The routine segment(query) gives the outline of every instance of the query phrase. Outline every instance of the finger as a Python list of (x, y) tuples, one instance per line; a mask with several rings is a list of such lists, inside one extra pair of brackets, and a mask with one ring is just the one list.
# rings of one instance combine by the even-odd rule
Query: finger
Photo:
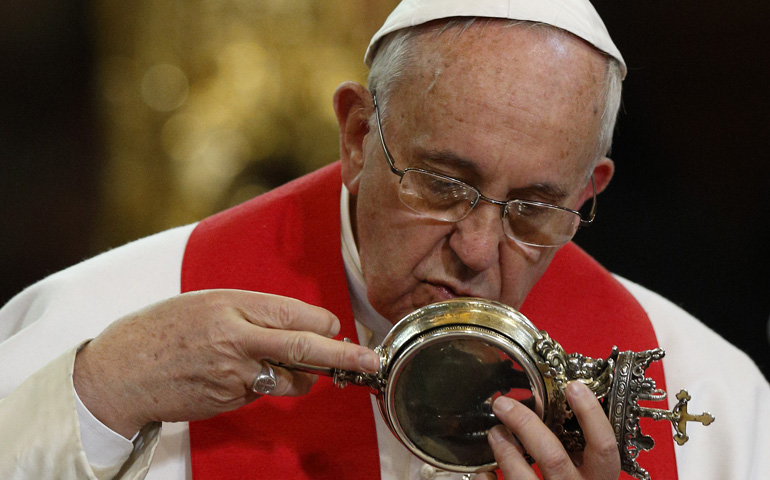
[(282, 330), (309, 331), (328, 337), (335, 337), (340, 332), (340, 323), (336, 316), (327, 310), (292, 298), (256, 292), (230, 290), (226, 293), (235, 301), (236, 307), (244, 318), (255, 325)]
[(536, 462), (544, 478), (570, 478), (576, 474), (576, 469), (560, 441), (532, 410), (520, 403), (507, 397), (499, 397), (493, 404), (493, 412), (508, 428), (517, 438), (521, 444)]
[(494, 453), (495, 458), (505, 478), (514, 478), (518, 479), (537, 478), (524, 456), (524, 449), (512, 434), (502, 425), (498, 425), (490, 429), (488, 439)]
[(583, 453), (580, 470), (583, 475), (589, 478), (616, 478), (620, 470), (620, 460), (617, 442), (611, 425), (596, 396), (581, 382), (573, 381), (568, 384), (566, 391), (568, 403), (575, 414), (583, 431), (586, 442), (586, 447)]
[(287, 364), (295, 364), (300, 363), (322, 367), (335, 368), (373, 373), (379, 371), (380, 363), (379, 355), (370, 349), (350, 342), (344, 342), (324, 337), (310, 332), (290, 331), (263, 328), (254, 332), (254, 339), (249, 343), (255, 347), (252, 353), (257, 358), (266, 358)]

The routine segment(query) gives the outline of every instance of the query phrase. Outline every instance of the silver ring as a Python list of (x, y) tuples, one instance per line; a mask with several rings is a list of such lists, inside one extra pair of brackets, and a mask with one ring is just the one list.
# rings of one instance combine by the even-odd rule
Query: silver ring
[[(257, 375), (252, 384), (251, 389), (254, 393), (266, 395), (272, 392), (275, 388), (277, 384), (277, 380), (272, 366), (267, 362), (262, 362), (262, 371)], [(267, 371), (265, 371), (265, 367), (267, 367)]]

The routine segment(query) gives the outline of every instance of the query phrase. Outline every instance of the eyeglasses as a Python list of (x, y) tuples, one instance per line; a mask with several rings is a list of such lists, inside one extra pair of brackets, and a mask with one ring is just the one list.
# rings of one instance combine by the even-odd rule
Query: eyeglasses
[(485, 196), (476, 188), (460, 180), (441, 174), (418, 168), (398, 169), (384, 139), (376, 92), (372, 92), (378, 130), (383, 151), (391, 171), (400, 177), (399, 188), (399, 199), (406, 206), (415, 212), (436, 220), (447, 222), (457, 222), (465, 218), (481, 201), (501, 206), (501, 219), (505, 236), (523, 244), (539, 247), (557, 247), (568, 243), (580, 227), (589, 225), (594, 221), (597, 202), (595, 181), (592, 174), (591, 178), (593, 194), (591, 210), (585, 218), (580, 212), (564, 207), (541, 202), (515, 199), (506, 201), (500, 201)]

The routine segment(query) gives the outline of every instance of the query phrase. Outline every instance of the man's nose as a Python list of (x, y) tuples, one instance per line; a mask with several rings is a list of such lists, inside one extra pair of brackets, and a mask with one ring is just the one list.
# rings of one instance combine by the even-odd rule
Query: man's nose
[(489, 204), (482, 202), (462, 220), (456, 223), (449, 241), (450, 246), (464, 264), (474, 271), (483, 271), (498, 263), (500, 256), (500, 248), (506, 237), (504, 233), (500, 215), (500, 206)]

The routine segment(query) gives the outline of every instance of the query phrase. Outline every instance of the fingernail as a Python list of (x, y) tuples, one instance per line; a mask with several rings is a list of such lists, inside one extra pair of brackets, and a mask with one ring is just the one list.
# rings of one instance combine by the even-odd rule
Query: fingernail
[(505, 438), (505, 428), (501, 425), (495, 425), (489, 432), (489, 438), (490, 442), (497, 443), (503, 441)]
[(513, 400), (505, 396), (501, 396), (496, 399), (493, 405), (493, 410), (500, 413), (505, 413), (511, 410), (514, 406)]
[(379, 371), (380, 367), (380, 360), (378, 355), (372, 352), (373, 353), (365, 353), (361, 355), (360, 360), (360, 364), (365, 372), (371, 373), (375, 373)]
[(335, 318), (333, 321), (329, 330), (329, 338), (332, 338), (338, 335), (340, 331), (341, 326), (339, 321)]
[(568, 383), (567, 388), (569, 394), (575, 398), (581, 397), (587, 393), (588, 387), (584, 384), (582, 382), (573, 380)]

